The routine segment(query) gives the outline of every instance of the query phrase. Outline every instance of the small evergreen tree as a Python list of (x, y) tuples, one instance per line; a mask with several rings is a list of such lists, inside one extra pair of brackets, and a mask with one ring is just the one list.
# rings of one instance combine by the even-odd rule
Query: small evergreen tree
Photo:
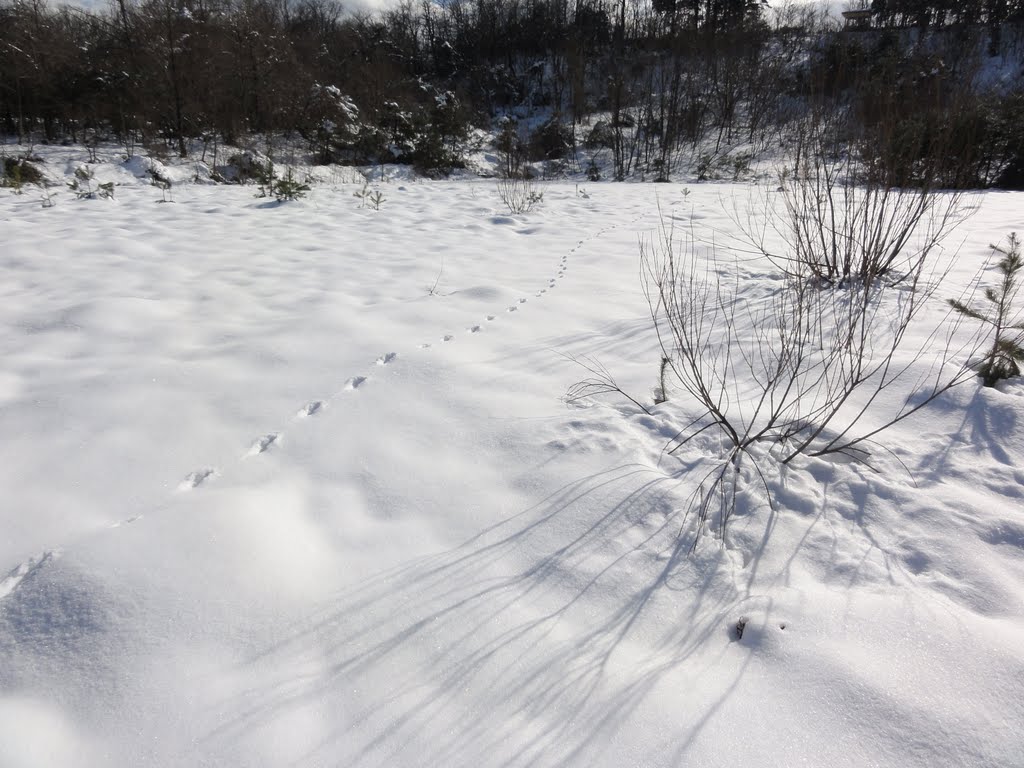
[(274, 196), (279, 202), (292, 201), (304, 198), (310, 189), (309, 185), (299, 180), (295, 175), (291, 166), (288, 166), (284, 176), (273, 181), (271, 189)]
[(978, 369), (985, 386), (992, 387), (997, 381), (1021, 375), (1020, 363), (1024, 361), (1024, 312), (1014, 306), (1020, 287), (1019, 278), (1024, 265), (1021, 250), (1021, 243), (1015, 232), (1011, 233), (1006, 248), (994, 245), (990, 248), (1003, 256), (997, 265), (1002, 277), (998, 286), (984, 289), (984, 297), (991, 305), (991, 311), (987, 313), (954, 299), (949, 300), (950, 305), (959, 313), (978, 320), (991, 326), (993, 330), (993, 345)]

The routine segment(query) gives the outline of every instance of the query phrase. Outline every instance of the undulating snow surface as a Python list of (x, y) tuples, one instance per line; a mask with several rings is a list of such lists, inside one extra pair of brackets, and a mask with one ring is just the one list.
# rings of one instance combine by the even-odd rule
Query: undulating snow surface
[[(704, 443), (673, 457), (663, 449), (697, 412), (679, 392), (647, 414), (611, 396), (568, 407), (560, 396), (586, 374), (569, 356), (591, 356), (648, 405), (661, 357), (640, 283), (638, 239), (655, 234), (661, 217), (725, 243), (736, 230), (734, 209), (774, 190), (743, 185), (648, 186), (547, 184), (540, 208), (509, 216), (490, 181), (384, 184), (382, 209), (360, 208), (352, 185), (320, 185), (305, 200), (281, 205), (252, 198), (252, 188), (176, 185), (174, 203), (115, 166), (116, 201), (78, 201), (64, 191), (51, 209), (31, 195), (0, 195), (0, 525), (0, 766), (93, 766), (1020, 766), (1024, 747), (1024, 386), (1018, 380), (990, 391), (968, 382), (881, 438), (872, 466), (808, 458), (768, 477), (777, 509), (747, 499), (723, 544), (710, 531), (690, 554), (694, 520), (686, 516)], [(988, 254), (988, 244), (1024, 227), (1024, 194), (988, 194), (953, 237), (959, 250), (945, 295), (958, 295)], [(747, 258), (721, 261), (752, 287), (772, 278), (770, 266)]]

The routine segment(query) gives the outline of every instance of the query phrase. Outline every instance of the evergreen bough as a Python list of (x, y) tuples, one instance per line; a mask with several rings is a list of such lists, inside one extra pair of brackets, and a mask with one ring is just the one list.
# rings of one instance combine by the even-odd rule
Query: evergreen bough
[(1024, 310), (1014, 307), (1020, 288), (1020, 278), (1024, 263), (1021, 250), (1021, 243), (1016, 233), (1011, 233), (1006, 247), (992, 246), (993, 251), (1002, 255), (997, 267), (1002, 276), (999, 285), (985, 289), (984, 298), (991, 305), (988, 311), (974, 308), (958, 300), (952, 299), (948, 302), (958, 313), (980, 321), (993, 327), (993, 344), (978, 369), (985, 386), (991, 387), (1001, 380), (1019, 376), (1021, 372), (1020, 364), (1024, 361)]

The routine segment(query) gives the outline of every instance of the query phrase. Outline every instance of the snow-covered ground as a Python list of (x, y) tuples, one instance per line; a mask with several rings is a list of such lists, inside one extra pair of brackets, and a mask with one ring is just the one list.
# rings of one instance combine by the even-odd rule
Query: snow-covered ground
[[(751, 185), (588, 185), (546, 184), (543, 204), (526, 215), (508, 215), (491, 181), (383, 184), (381, 210), (360, 206), (355, 185), (321, 184), (304, 200), (283, 205), (253, 198), (253, 188), (177, 185), (170, 205), (129, 166), (98, 170), (120, 184), (114, 201), (75, 200), (66, 190), (46, 209), (35, 195), (0, 194), (0, 531), (0, 766), (846, 766), (1020, 766), (1024, 749), (1024, 387), (1019, 380), (988, 391), (972, 380), (882, 437), (874, 467), (808, 458), (769, 479), (776, 505), (749, 503), (732, 522), (728, 547), (708, 534), (690, 555), (694, 521), (685, 514), (697, 480), (664, 446), (697, 412), (678, 391), (649, 415), (611, 396), (567, 407), (562, 393), (586, 374), (570, 357), (593, 356), (648, 405), (661, 355), (640, 285), (638, 239), (656, 233), (660, 215), (723, 238), (735, 229), (732, 201), (750, 200)], [(988, 244), (1024, 228), (1024, 194), (985, 194), (953, 238), (959, 250), (945, 295), (957, 295), (988, 255)], [(741, 263), (749, 282), (770, 270)]]

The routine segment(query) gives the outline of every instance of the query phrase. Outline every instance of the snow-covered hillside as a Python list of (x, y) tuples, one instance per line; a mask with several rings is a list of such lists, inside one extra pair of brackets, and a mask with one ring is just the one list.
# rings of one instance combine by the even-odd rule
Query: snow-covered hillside
[[(748, 185), (543, 185), (543, 203), (528, 214), (509, 215), (491, 181), (382, 183), (380, 211), (360, 204), (357, 185), (323, 183), (298, 202), (255, 200), (252, 187), (175, 185), (173, 204), (128, 168), (110, 165), (96, 174), (120, 183), (111, 201), (0, 194), (0, 526), (0, 766), (830, 766), (1020, 766), (1024, 749), (1024, 382), (986, 389), (971, 380), (883, 436), (871, 465), (805, 458), (767, 478), (777, 509), (749, 500), (732, 520), (727, 547), (709, 531), (691, 555), (697, 447), (672, 457), (665, 446), (697, 413), (680, 391), (652, 407), (661, 354), (641, 287), (638, 240), (656, 234), (660, 217), (724, 243), (736, 231), (734, 207), (773, 192)], [(988, 245), (1024, 228), (1024, 193), (985, 194), (946, 246), (959, 248), (948, 282), (915, 334), (926, 334), (987, 258)], [(561, 395), (587, 373), (571, 357), (599, 360), (652, 414), (609, 396), (567, 406)], [(771, 278), (771, 264), (727, 262), (749, 286)]]

